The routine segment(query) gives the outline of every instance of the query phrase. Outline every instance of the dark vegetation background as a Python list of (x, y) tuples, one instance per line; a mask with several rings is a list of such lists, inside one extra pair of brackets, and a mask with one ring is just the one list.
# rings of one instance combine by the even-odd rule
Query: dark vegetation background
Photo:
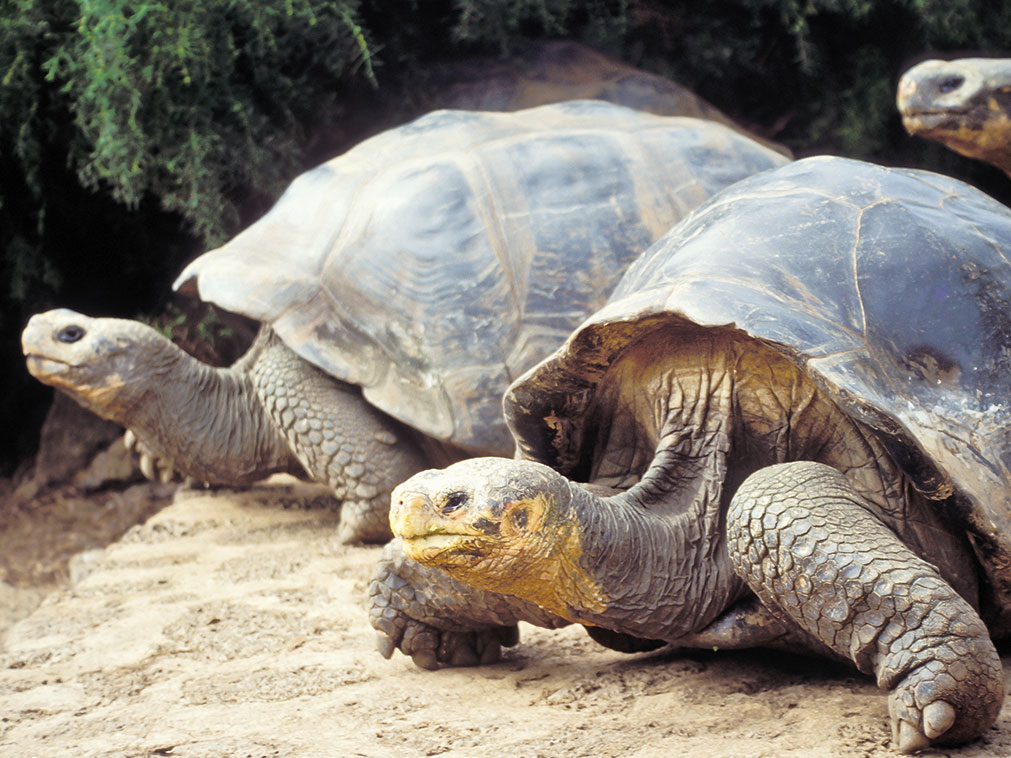
[[(440, 64), (469, 56), (518, 54), (530, 39), (569, 37), (687, 85), (745, 125), (792, 148), (798, 156), (826, 152), (933, 169), (965, 178), (1008, 203), (1011, 186), (1006, 176), (904, 134), (893, 104), (898, 75), (919, 58), (970, 53), (1011, 54), (1011, 4), (989, 0), (724, 0), (720, 3), (650, 0), (175, 0), (0, 0), (0, 475), (8, 474), (33, 451), (51, 391), (29, 378), (20, 356), (19, 334), (29, 314), (58, 305), (97, 315), (142, 316), (171, 329), (183, 320), (170, 306), (170, 281), (191, 257), (233, 235), (264, 212), (294, 176), (370, 134), (415, 115), (424, 92), (436, 84)], [(214, 332), (214, 324), (203, 320), (195, 329)]]

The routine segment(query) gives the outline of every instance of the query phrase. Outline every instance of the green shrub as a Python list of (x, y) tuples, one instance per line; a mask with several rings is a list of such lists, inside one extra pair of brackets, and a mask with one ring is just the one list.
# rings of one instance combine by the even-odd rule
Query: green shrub
[(974, 50), (1011, 51), (1011, 5), (978, 0), (730, 0), (705, 6), (686, 0), (667, 2), (632, 2), (631, 37), (643, 52), (645, 66), (672, 74), (747, 122), (770, 128), (800, 153), (829, 149), (856, 156), (882, 158), (892, 154), (903, 139), (894, 106), (894, 88), (899, 75), (914, 60), (928, 54)]
[[(155, 195), (166, 210), (181, 212), (201, 238), (217, 243), (233, 231), (240, 215), (229, 195), (254, 186), (273, 196), (281, 189), (300, 156), (303, 123), (311, 122), (318, 111), (332, 106), (337, 83), (353, 68), (372, 78), (370, 52), (356, 21), (356, 3), (295, 0), (279, 3), (233, 0), (178, 0), (168, 3), (127, 0), (89, 0), (78, 5), (21, 1), (23, 18), (34, 21), (21, 24), (22, 43), (35, 42), (36, 50), (20, 50), (10, 74), (27, 93), (51, 84), (74, 122), (68, 157), (85, 189), (106, 191), (127, 207), (135, 207), (146, 192)], [(40, 126), (23, 119), (15, 144), (30, 178)], [(12, 111), (44, 119), (27, 102)], [(60, 18), (51, 13), (60, 9), (77, 10)], [(40, 18), (40, 6), (55, 6)]]

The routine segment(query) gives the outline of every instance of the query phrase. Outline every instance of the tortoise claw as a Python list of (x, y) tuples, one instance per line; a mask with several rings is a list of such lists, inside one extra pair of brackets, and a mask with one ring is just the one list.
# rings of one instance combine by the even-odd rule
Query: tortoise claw
[(377, 651), (388, 660), (398, 648), (420, 668), (434, 671), (446, 665), (455, 667), (483, 665), (499, 662), (501, 656), (502, 639), (515, 640), (517, 635), (514, 629), (500, 630), (495, 628), (472, 631), (443, 630), (411, 618), (402, 613), (387, 608), (381, 618), (373, 618), (373, 625), (377, 630)]
[(156, 481), (156, 476), (154, 460), (151, 456), (141, 452), (139, 459), (139, 467), (144, 477), (151, 481)]
[(144, 477), (150, 481), (156, 481), (167, 485), (176, 477), (176, 473), (173, 461), (161, 458), (155, 454), (139, 440), (135, 433), (130, 429), (126, 429), (123, 435), (122, 440), (124, 447), (138, 459), (138, 466)]
[(396, 649), (395, 641), (389, 636), (382, 632), (377, 632), (376, 637), (376, 644), (377, 650), (383, 658), (390, 659)]
[(411, 656), (414, 663), (420, 668), (427, 670), (436, 670), (441, 667), (434, 653), (429, 650), (416, 653)]
[(944, 701), (936, 701), (924, 707), (923, 716), (923, 730), (926, 736), (932, 740), (936, 739), (948, 731), (956, 721), (956, 711), (950, 704)]
[(370, 585), (370, 623), (378, 633), (377, 652), (389, 659), (398, 648), (421, 668), (430, 670), (446, 666), (473, 666), (499, 662), (502, 646), (512, 646), (518, 643), (519, 633), (516, 624), (475, 623), (472, 627), (463, 620), (452, 618), (450, 613), (437, 611), (425, 603), (425, 593), (399, 573), (406, 566), (397, 560), (383, 560)]
[(930, 739), (916, 728), (915, 726), (906, 721), (899, 721), (897, 726), (893, 725), (893, 741), (900, 752), (904, 754), (910, 754), (920, 751), (930, 746)]
[(893, 722), (893, 740), (898, 750), (905, 754), (915, 753), (927, 748), (936, 740), (948, 732), (955, 723), (957, 715), (953, 706), (945, 701), (935, 701), (926, 706), (922, 712), (922, 730), (912, 723), (904, 719), (900, 718)]
[(163, 484), (168, 484), (175, 478), (175, 471), (171, 462), (160, 462), (158, 479)]

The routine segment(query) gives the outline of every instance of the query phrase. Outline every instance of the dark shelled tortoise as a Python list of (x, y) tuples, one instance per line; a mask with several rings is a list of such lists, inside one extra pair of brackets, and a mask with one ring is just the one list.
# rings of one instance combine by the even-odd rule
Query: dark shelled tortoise
[[(565, 100), (590, 99), (606, 101), (661, 115), (694, 117), (717, 122), (738, 130), (742, 127), (716, 107), (682, 85), (665, 77), (636, 68), (600, 52), (570, 40), (530, 41), (508, 58), (484, 56), (434, 64), (419, 87), (416, 98), (425, 110), (444, 108), (479, 110), (512, 111)], [(784, 146), (765, 140), (766, 145), (790, 157), (790, 153)]]
[(398, 647), (424, 666), (495, 659), (499, 644), (513, 644), (518, 619), (552, 628), (571, 622), (586, 624), (595, 639), (628, 652), (667, 643), (695, 647), (801, 646), (849, 660), (888, 690), (894, 741), (903, 752), (977, 737), (993, 723), (1004, 699), (1001, 663), (991, 640), (1011, 632), (1011, 211), (977, 190), (945, 176), (836, 158), (809, 158), (743, 181), (716, 196), (662, 238), (629, 269), (607, 305), (581, 325), (561, 348), (513, 384), (506, 395), (506, 415), (525, 460), (480, 458), (417, 474), (395, 490), (391, 518), (395, 534), (371, 587), (371, 617), (386, 656)]
[(782, 164), (786, 158), (719, 124), (695, 119), (661, 117), (602, 102), (576, 101), (509, 113), (438, 111), (379, 135), (296, 179), (269, 214), (227, 244), (196, 259), (176, 282), (208, 302), (266, 324), (250, 351), (229, 369), (214, 369), (186, 355), (151, 329), (132, 320), (92, 319), (63, 309), (33, 316), (22, 337), (29, 368), (36, 377), (73, 395), (83, 405), (126, 426), (168, 468), (212, 484), (246, 484), (275, 471), (305, 472), (330, 486), (343, 503), (341, 533), (344, 541), (388, 539), (389, 489), (417, 470), (474, 454), (509, 454), (513, 443), (501, 417), (501, 395), (509, 382), (560, 344), (575, 325), (603, 303), (626, 266), (677, 219), (725, 186), (758, 171)]
[(1011, 58), (964, 58), (952, 60), (926, 60), (911, 68), (901, 77), (897, 91), (897, 104), (908, 133), (939, 141), (958, 153), (990, 163), (1011, 176)]

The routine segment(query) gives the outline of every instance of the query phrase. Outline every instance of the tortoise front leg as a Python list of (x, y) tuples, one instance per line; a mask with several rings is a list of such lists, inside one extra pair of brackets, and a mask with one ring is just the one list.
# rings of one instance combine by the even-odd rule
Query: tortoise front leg
[(443, 665), (476, 665), (498, 662), (502, 646), (512, 646), (518, 643), (518, 620), (547, 628), (558, 628), (569, 623), (526, 601), (473, 587), (457, 581), (441, 570), (420, 565), (404, 555), (399, 538), (386, 546), (369, 588), (369, 621), (377, 632), (379, 651), (388, 659), (397, 648), (410, 657), (421, 668), (436, 669)]
[(930, 564), (916, 556), (878, 519), (842, 473), (822, 464), (799, 462), (767, 467), (748, 478), (735, 495), (727, 515), (728, 543), (733, 566), (760, 598), (837, 653), (852, 660), (861, 671), (874, 674), (880, 687), (891, 690), (889, 701), (893, 740), (902, 752), (915, 752), (935, 742), (963, 742), (977, 737), (995, 721), (1003, 701), (1002, 665), (984, 624), (972, 606), (953, 589)]
[(342, 542), (385, 542), (391, 535), (388, 518), (390, 493), (395, 485), (429, 464), (423, 452), (404, 427), (365, 401), (359, 389), (338, 381), (298, 356), (279, 340), (275, 339), (257, 357), (250, 370), (254, 388), (266, 413), (287, 441), (293, 454), (315, 480), (327, 485), (342, 502), (338, 535)]

